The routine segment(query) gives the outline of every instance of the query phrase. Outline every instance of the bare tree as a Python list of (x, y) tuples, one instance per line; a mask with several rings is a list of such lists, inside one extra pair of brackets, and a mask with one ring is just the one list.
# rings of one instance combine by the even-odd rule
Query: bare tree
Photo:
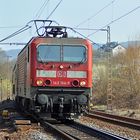
[[(140, 45), (136, 45), (132, 46), (129, 46), (127, 49), (125, 55), (124, 53), (119, 54), (111, 59), (112, 63), (111, 61), (112, 67), (111, 66), (112, 71), (112, 93), (114, 98), (113, 99), (113, 106), (117, 108), (138, 108), (140, 105), (139, 100), (140, 102)], [(107, 61), (105, 58), (102, 64), (101, 61), (98, 61), (94, 67), (96, 67), (96, 72), (93, 68), (93, 73), (97, 73), (92, 76), (98, 75), (95, 81), (93, 81), (93, 91), (95, 92), (93, 100), (95, 101), (92, 101), (96, 104), (100, 104), (101, 105), (106, 104), (107, 88), (107, 82), (108, 84), (107, 78), (108, 80), (107, 73)]]

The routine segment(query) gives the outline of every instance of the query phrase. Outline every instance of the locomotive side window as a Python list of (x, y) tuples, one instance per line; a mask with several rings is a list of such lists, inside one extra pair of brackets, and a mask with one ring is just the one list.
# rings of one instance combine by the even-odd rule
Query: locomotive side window
[(54, 45), (56, 46), (48, 45), (41, 45), (37, 47), (37, 60), (40, 62), (46, 62), (50, 61), (54, 62), (55, 61), (59, 62), (60, 60), (60, 46)]
[(66, 62), (85, 62), (86, 60), (86, 48), (83, 46), (63, 46), (63, 61)]

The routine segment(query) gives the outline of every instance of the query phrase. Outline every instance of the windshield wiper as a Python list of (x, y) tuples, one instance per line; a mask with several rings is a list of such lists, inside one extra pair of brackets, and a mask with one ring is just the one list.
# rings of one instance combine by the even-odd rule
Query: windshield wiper
[(43, 61), (41, 56), (39, 55), (39, 51), (37, 54), (37, 58), (40, 60), (37, 60), (41, 63), (46, 64), (48, 64), (48, 62)]
[(83, 59), (79, 62), (79, 64), (83, 64), (85, 62), (85, 58), (81, 58)]
[(80, 62), (78, 63), (80, 64), (84, 63), (86, 60), (86, 53), (84, 51), (83, 56)]

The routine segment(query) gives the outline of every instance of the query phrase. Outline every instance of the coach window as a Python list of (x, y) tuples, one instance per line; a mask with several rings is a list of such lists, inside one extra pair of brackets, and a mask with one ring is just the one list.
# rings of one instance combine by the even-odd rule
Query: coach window
[(72, 45), (74, 46), (63, 46), (63, 61), (68, 62), (81, 62), (82, 63), (86, 61), (86, 48), (83, 46), (76, 46)]
[(40, 62), (49, 62), (47, 61), (54, 62), (54, 61), (57, 62), (55, 61), (59, 62), (60, 60), (60, 46), (56, 45), (41, 45), (37, 47), (37, 60)]

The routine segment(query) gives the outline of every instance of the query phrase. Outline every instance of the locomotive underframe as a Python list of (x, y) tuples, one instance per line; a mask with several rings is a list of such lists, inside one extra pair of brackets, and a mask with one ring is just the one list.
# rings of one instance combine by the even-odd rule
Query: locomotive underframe
[(72, 88), (74, 89), (68, 88), (46, 88), (42, 87), (36, 88), (38, 87), (32, 87), (31, 97), (32, 98), (28, 99), (23, 97), (17, 96), (17, 102), (21, 103), (25, 110), (26, 109), (31, 111), (31, 110), (37, 113), (47, 116), (59, 119), (71, 119), (76, 118), (82, 114), (88, 107), (90, 99), (91, 91), (91, 89), (89, 88)]

